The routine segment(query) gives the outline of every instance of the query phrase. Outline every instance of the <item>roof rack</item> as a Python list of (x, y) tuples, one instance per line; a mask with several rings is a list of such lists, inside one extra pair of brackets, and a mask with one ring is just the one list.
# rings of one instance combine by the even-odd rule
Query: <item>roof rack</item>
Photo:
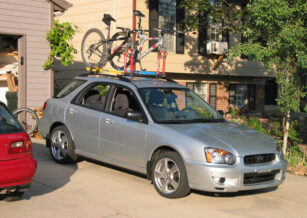
[(132, 73), (128, 72), (131, 70), (127, 70), (127, 72), (122, 71), (124, 70), (118, 69), (113, 69), (97, 68), (99, 67), (93, 68), (87, 67), (86, 70), (90, 72), (81, 76), (101, 76), (113, 78), (117, 78), (123, 81), (130, 82), (131, 82), (133, 78), (143, 78), (162, 79), (172, 82), (177, 83), (177, 82), (173, 80), (166, 77), (166, 75), (158, 74), (157, 72), (147, 71), (135, 71)]

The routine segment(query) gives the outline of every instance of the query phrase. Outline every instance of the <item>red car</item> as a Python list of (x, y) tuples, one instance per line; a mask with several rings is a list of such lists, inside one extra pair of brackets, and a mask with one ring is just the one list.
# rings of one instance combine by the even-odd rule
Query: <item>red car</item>
[(33, 159), (32, 150), (32, 144), (31, 140), (29, 136), (24, 130), (20, 124), (12, 115), (4, 104), (0, 101), (0, 195), (18, 198), (30, 187), (31, 183), (36, 171), (37, 166), (37, 162)]

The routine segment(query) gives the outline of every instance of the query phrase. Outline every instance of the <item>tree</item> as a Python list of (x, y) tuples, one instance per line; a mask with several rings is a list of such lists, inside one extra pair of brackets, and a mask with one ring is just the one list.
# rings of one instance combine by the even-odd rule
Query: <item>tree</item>
[[(291, 111), (300, 111), (300, 101), (306, 94), (306, 87), (300, 81), (301, 78), (306, 77), (307, 59), (307, 37), (306, 29), (307, 13), (307, 4), (306, 0), (272, 0), (228, 1), (222, 0), (223, 6), (215, 6), (211, 4), (206, 0), (184, 0), (180, 7), (184, 7), (188, 14), (187, 19), (185, 24), (187, 29), (195, 31), (200, 24), (199, 14), (207, 14), (215, 22), (223, 22), (223, 28), (240, 34), (247, 40), (232, 47), (227, 54), (227, 59), (231, 60), (235, 57), (242, 55), (246, 56), (251, 60), (261, 61), (265, 66), (267, 70), (275, 72), (277, 82), (280, 88), (279, 95), (277, 101), (284, 116), (284, 124), (283, 153), (286, 154), (288, 137), (291, 118)], [(246, 4), (244, 8), (238, 7)], [(305, 109), (307, 112), (307, 105)]]

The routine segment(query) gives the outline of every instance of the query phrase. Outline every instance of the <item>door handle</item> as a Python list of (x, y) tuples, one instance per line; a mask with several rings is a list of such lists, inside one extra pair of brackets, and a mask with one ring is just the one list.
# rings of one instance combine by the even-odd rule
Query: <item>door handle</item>
[(115, 122), (110, 118), (106, 118), (104, 122), (107, 124), (113, 124)]
[(69, 111), (70, 114), (76, 114), (78, 112), (72, 108), (70, 108)]

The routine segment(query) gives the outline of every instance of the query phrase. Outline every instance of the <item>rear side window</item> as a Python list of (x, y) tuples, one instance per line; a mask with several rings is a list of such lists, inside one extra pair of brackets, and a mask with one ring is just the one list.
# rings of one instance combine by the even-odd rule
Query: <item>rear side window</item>
[(73, 80), (63, 88), (60, 92), (55, 95), (55, 98), (62, 98), (66, 96), (72, 92), (77, 88), (82, 85), (82, 84), (86, 82), (85, 80)]
[(20, 124), (3, 106), (0, 106), (0, 134), (6, 134), (11, 133), (22, 132), (24, 131)]

